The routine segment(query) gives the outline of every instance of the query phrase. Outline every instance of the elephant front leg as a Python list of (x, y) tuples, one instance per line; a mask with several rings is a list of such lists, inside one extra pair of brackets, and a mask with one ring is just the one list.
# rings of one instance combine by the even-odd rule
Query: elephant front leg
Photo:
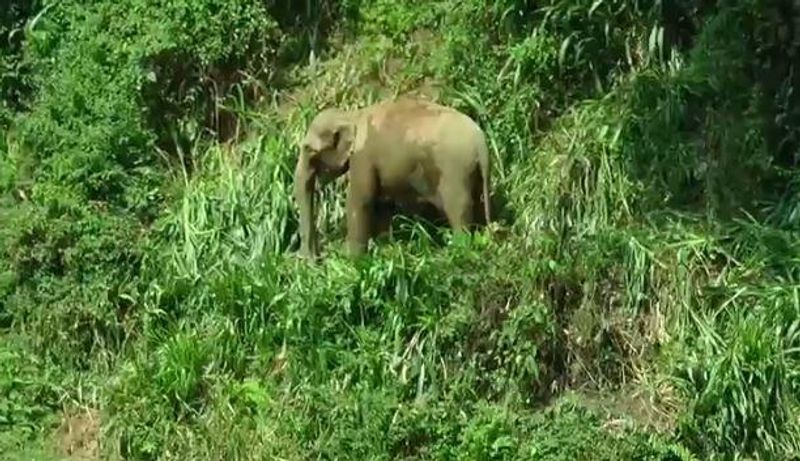
[(373, 212), (373, 204), (376, 198), (376, 182), (375, 173), (368, 164), (360, 162), (351, 162), (350, 183), (348, 190), (346, 207), (347, 221), (347, 242), (348, 252), (351, 257), (357, 257), (365, 253), (371, 235), (374, 217)]
[(366, 251), (370, 236), (371, 224), (370, 208), (367, 203), (352, 199), (349, 199), (347, 206), (347, 246), (348, 254), (352, 257), (357, 257), (363, 255)]

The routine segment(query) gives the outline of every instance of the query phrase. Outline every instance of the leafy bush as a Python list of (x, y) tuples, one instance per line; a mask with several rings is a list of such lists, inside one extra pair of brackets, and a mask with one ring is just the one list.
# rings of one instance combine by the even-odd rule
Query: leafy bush
[(57, 407), (59, 397), (56, 383), (61, 377), (43, 370), (42, 363), (23, 346), (25, 339), (9, 337), (17, 341), (0, 344), (0, 392), (4, 396), (0, 406), (0, 452), (9, 453), (35, 440), (42, 430), (53, 423), (53, 412)]
[[(114, 331), (114, 339), (105, 345), (120, 344), (119, 329), (112, 327), (126, 302), (112, 295), (109, 301), (89, 308), (86, 301), (101, 299), (108, 290), (129, 296), (144, 254), (149, 226), (161, 211), (171, 154), (159, 155), (159, 146), (181, 157), (184, 169), (191, 166), (191, 159), (183, 157), (187, 140), (197, 142), (202, 132), (185, 130), (197, 119), (216, 111), (216, 94), (210, 94), (208, 88), (236, 81), (208, 83), (223, 74), (273, 64), (276, 47), (276, 26), (261, 2), (169, 2), (158, 4), (131, 2), (58, 2), (45, 5), (37, 24), (26, 37), (26, 51), (32, 64), (36, 94), (29, 112), (21, 115), (15, 128), (15, 140), (1, 161), (15, 170), (2, 178), (6, 188), (20, 189), (24, 200), (2, 223), (4, 265), (15, 274), (16, 294), (6, 309), (14, 311), (18, 321), (28, 320), (28, 310), (36, 306), (36, 324), (46, 345), (52, 340), (75, 342), (58, 331), (71, 324), (70, 317), (87, 317), (88, 325), (105, 324), (86, 329), (87, 338), (76, 341), (84, 346), (68, 348), (79, 358), (93, 349), (85, 343), (97, 341), (97, 329)], [(117, 244), (123, 241), (131, 243), (125, 248)]]

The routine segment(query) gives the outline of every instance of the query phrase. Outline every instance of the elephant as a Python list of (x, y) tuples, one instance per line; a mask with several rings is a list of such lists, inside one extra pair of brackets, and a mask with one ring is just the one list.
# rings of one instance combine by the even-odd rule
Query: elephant
[(458, 110), (430, 101), (408, 97), (401, 97), (381, 101), (359, 109), (349, 110), (332, 107), (321, 110), (312, 120), (299, 146), (299, 153), (294, 173), (294, 198), (299, 211), (300, 253), (302, 257), (314, 258), (318, 255), (317, 238), (314, 223), (314, 192), (316, 177), (324, 184), (348, 173), (346, 204), (347, 254), (354, 258), (366, 252), (368, 241), (386, 227), (385, 219), (391, 219), (382, 207), (389, 203), (412, 209), (427, 205), (444, 214), (452, 231), (464, 231), (491, 220), (490, 189), (490, 159), (485, 133), (473, 119)]

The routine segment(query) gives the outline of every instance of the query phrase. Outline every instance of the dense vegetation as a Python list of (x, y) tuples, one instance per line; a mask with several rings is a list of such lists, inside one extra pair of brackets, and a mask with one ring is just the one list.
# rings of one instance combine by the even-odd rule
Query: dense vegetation
[[(0, 447), (4, 459), (52, 459), (59, 418), (88, 412), (98, 418), (102, 459), (630, 459), (675, 460), (730, 458), (792, 459), (800, 454), (800, 70), (800, 11), (791, 0), (439, 0), (424, 2), (405, 0), (7, 0), (0, 12)], [(396, 240), (373, 245), (364, 261), (343, 258), (342, 182), (326, 190), (319, 219), (327, 253), (319, 265), (297, 260), (296, 212), (290, 195), (296, 143), (310, 117), (323, 105), (354, 107), (400, 93), (418, 94), (465, 110), (486, 129), (494, 157), (494, 183), (505, 232), (452, 239), (449, 231), (398, 218)]]

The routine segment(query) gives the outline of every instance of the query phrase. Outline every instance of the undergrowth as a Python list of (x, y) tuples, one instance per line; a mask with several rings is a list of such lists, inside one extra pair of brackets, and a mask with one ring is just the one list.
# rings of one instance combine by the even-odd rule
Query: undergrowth
[[(794, 459), (800, 448), (798, 418), (800, 320), (800, 241), (797, 73), (794, 60), (800, 40), (789, 26), (800, 14), (790, 1), (661, 2), (602, 0), (322, 1), (194, 0), (152, 1), (14, 2), (0, 14), (0, 95), (0, 393), (0, 451), (23, 460), (51, 441), (51, 431), (70, 408), (95, 409), (101, 416), (100, 454), (103, 459), (681, 459)], [(396, 218), (394, 238), (375, 241), (362, 261), (342, 256), (344, 180), (322, 191), (318, 219), (326, 255), (317, 265), (297, 259), (297, 215), (290, 191), (297, 144), (310, 118), (323, 106), (358, 107), (405, 92), (440, 101), (473, 116), (486, 131), (494, 161), (492, 185), (501, 232), (467, 236)]]

